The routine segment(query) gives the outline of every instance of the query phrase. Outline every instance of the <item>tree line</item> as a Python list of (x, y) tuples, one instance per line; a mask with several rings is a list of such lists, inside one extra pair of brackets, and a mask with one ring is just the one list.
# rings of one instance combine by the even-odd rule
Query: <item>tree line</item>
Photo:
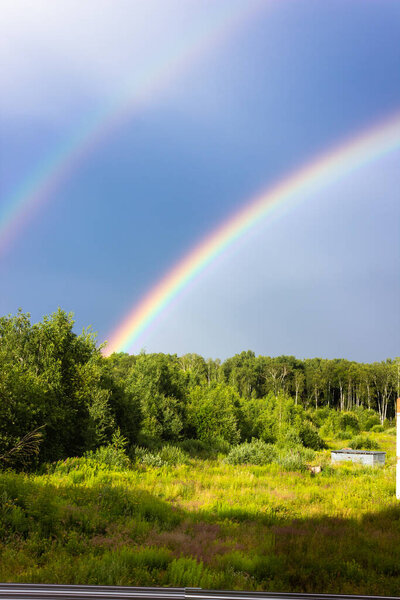
[(0, 318), (0, 456), (5, 462), (30, 434), (30, 443), (40, 435), (41, 441), (38, 462), (46, 462), (76, 456), (110, 442), (117, 431), (131, 444), (148, 445), (155, 441), (174, 442), (185, 439), (198, 440), (206, 444), (215, 443), (236, 444), (256, 437), (272, 444), (280, 435), (295, 434), (302, 443), (319, 447), (318, 429), (324, 409), (344, 414), (350, 411), (364, 411), (372, 423), (383, 423), (394, 417), (394, 400), (400, 393), (400, 358), (367, 364), (341, 359), (330, 360), (318, 358), (301, 360), (291, 356), (268, 357), (255, 355), (252, 351), (243, 352), (223, 361), (204, 358), (198, 354), (174, 355), (141, 353), (136, 356), (118, 352), (105, 359), (90, 327), (78, 335), (73, 332), (73, 315), (59, 310), (38, 323), (32, 324), (29, 315), (21, 312)]

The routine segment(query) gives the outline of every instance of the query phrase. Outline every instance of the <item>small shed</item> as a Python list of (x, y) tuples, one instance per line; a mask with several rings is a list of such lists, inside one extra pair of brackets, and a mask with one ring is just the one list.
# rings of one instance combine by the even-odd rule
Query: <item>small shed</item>
[(339, 450), (331, 451), (331, 459), (332, 463), (343, 461), (350, 461), (370, 466), (385, 465), (386, 452), (378, 451), (354, 450), (350, 448), (346, 448)]

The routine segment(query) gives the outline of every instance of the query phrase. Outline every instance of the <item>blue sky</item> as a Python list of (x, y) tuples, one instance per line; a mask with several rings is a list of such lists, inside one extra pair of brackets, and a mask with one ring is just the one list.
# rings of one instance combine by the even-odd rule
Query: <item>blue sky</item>
[[(0, 314), (15, 313), (19, 306), (37, 321), (60, 306), (76, 315), (76, 330), (91, 324), (102, 342), (129, 310), (187, 251), (258, 192), (327, 149), (400, 109), (400, 3), (396, 0), (184, 0), (67, 0), (49, 1), (3, 0), (0, 39), (0, 176), (1, 210), (6, 209), (12, 191), (22, 183), (94, 114), (117, 99), (125, 87), (193, 36), (208, 36), (217, 19), (229, 23), (232, 13), (240, 15), (236, 23), (203, 47), (190, 62), (123, 117), (65, 177), (0, 256)], [(133, 351), (194, 352), (221, 359), (247, 348), (264, 355), (294, 354), (299, 357), (342, 357), (370, 362), (400, 355), (400, 301), (400, 154), (398, 150), (283, 212), (277, 219), (267, 219), (206, 270), (145, 333)]]

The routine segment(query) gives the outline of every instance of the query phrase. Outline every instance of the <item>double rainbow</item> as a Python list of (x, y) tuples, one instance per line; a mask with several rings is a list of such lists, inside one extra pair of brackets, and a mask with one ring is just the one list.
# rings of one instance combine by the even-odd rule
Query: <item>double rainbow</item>
[(208, 235), (168, 272), (132, 310), (111, 334), (104, 352), (107, 356), (114, 352), (127, 352), (137, 343), (140, 337), (149, 326), (193, 279), (230, 246), (258, 222), (270, 215), (279, 207), (286, 203), (290, 204), (307, 196), (392, 151), (400, 148), (400, 115), (397, 115), (357, 136), (310, 162), (258, 196), (245, 203), (244, 207)]

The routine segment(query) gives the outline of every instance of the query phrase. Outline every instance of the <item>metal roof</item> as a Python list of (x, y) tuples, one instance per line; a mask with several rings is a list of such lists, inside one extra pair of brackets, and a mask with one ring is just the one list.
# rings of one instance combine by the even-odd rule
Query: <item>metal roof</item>
[(334, 453), (355, 454), (377, 455), (386, 454), (386, 452), (382, 451), (377, 451), (359, 450), (355, 450), (350, 448), (348, 449), (332, 450), (330, 454)]

